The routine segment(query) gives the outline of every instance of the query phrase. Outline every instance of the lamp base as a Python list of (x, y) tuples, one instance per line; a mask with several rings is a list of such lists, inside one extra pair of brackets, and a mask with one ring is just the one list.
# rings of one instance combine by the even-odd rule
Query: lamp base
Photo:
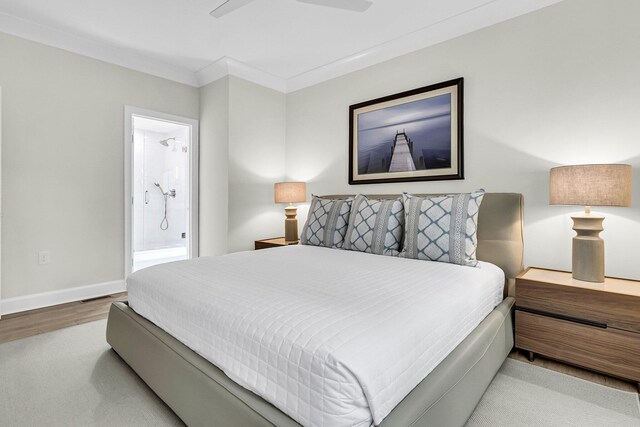
[(299, 240), (298, 233), (297, 212), (297, 208), (294, 206), (287, 206), (285, 209), (285, 213), (286, 217), (285, 222), (285, 242), (295, 242)]
[(599, 237), (599, 233), (603, 230), (603, 216), (587, 213), (573, 216), (572, 217), (574, 223), (573, 228), (577, 234), (573, 239), (572, 272), (573, 278), (579, 280), (599, 283), (604, 282), (604, 241)]

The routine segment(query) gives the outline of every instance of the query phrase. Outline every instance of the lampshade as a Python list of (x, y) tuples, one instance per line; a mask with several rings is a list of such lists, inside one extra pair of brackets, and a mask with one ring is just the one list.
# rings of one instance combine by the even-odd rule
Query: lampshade
[(306, 184), (303, 182), (281, 182), (275, 184), (275, 203), (302, 203), (306, 201)]
[(550, 183), (549, 204), (554, 205), (610, 206), (618, 206), (627, 207), (631, 206), (632, 192), (632, 166), (625, 164), (593, 164), (589, 165), (576, 165), (551, 168), (550, 175)]

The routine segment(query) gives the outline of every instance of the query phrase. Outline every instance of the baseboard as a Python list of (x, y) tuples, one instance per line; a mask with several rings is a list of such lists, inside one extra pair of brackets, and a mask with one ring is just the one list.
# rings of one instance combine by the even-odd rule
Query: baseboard
[(109, 282), (102, 283), (66, 289), (24, 296), (5, 299), (0, 300), (0, 315), (4, 315), (46, 307), (98, 297), (126, 291), (125, 280), (118, 280)]

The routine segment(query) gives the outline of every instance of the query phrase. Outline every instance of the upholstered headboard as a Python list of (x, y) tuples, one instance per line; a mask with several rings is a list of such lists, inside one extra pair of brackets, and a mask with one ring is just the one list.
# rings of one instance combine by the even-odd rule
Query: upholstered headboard
[[(481, 204), (478, 219), (478, 241), (477, 256), (479, 260), (490, 262), (500, 267), (505, 273), (507, 279), (505, 285), (505, 295), (514, 296), (515, 277), (523, 270), (524, 241), (523, 234), (523, 206), (524, 200), (522, 194), (516, 193), (486, 193)], [(371, 198), (386, 199), (400, 197), (396, 194), (385, 194), (381, 195), (367, 195)], [(349, 195), (327, 195), (322, 198), (340, 198), (349, 197)]]

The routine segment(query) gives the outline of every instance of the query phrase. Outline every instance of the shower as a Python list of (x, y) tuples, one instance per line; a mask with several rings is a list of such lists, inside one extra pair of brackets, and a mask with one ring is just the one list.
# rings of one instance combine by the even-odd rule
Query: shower
[(125, 195), (128, 202), (125, 206), (125, 237), (125, 274), (154, 265), (197, 256), (197, 200), (198, 192), (197, 171), (198, 163), (197, 154), (198, 122), (164, 113), (159, 113), (129, 107), (125, 107), (125, 177)]
[[(159, 190), (162, 193), (164, 201), (164, 216), (161, 222), (160, 227), (161, 230), (165, 231), (169, 228), (169, 223), (167, 217), (167, 201), (169, 197), (176, 198), (176, 190), (172, 189), (167, 192), (164, 191), (158, 182), (154, 182), (154, 184)], [(162, 143), (162, 141), (159, 142)]]

